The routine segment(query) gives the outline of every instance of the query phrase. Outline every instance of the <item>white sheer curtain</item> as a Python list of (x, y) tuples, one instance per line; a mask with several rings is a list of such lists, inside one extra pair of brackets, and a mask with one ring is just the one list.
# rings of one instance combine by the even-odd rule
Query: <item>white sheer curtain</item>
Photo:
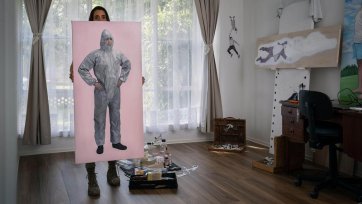
[[(53, 0), (43, 34), (45, 63), (46, 68), (52, 136), (73, 136), (73, 97), (72, 84), (69, 79), (69, 66), (71, 62), (71, 20), (87, 20), (91, 9), (97, 5), (103, 6), (107, 9), (112, 21), (142, 21), (142, 42), (143, 74), (146, 79), (143, 89), (144, 93), (144, 118), (145, 132), (161, 132), (183, 128), (196, 128), (199, 123), (203, 54), (203, 45), (195, 8), (192, 0), (77, 0), (68, 1), (58, 0)], [(18, 130), (20, 136), (24, 130), (26, 105), (27, 98), (31, 41), (32, 35), (23, 4), (19, 21), (21, 60), (19, 72), (19, 107)]]
[(123, 20), (142, 21), (143, 30), (142, 45), (143, 51), (143, 74), (146, 79), (144, 86), (144, 118), (145, 130), (148, 132), (160, 132), (184, 128), (196, 128), (199, 123), (201, 90), (203, 59), (203, 43), (199, 26), (197, 14), (192, 0), (132, 0), (120, 1), (115, 0), (111, 1), (107, 1), (105, 5), (111, 14), (115, 15), (114, 18), (118, 20)]

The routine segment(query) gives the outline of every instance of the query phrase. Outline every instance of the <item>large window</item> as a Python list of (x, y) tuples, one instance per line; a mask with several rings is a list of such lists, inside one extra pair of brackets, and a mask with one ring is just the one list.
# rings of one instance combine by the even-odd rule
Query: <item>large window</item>
[[(143, 74), (146, 79), (143, 89), (144, 93), (144, 118), (145, 130), (151, 132), (166, 131), (170, 129), (189, 128), (195, 128), (199, 121), (199, 111), (201, 90), (203, 53), (201, 49), (203, 45), (196, 13), (192, 0), (79, 0), (66, 1), (62, 0), (53, 0), (47, 19), (43, 33), (44, 53), (51, 122), (52, 136), (73, 136), (73, 97), (72, 84), (69, 78), (69, 67), (72, 61), (71, 38), (71, 20), (87, 20), (91, 9), (99, 4), (107, 9), (112, 21), (142, 21), (142, 63)], [(19, 27), (20, 35), (21, 60), (19, 72), (19, 118), (18, 125), (19, 135), (23, 134), (27, 102), (29, 69), (32, 34), (24, 5), (22, 4)]]

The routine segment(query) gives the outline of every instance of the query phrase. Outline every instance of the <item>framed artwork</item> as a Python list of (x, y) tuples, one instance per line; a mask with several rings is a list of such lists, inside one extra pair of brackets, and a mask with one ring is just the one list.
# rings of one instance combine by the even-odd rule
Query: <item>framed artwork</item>
[(362, 0), (345, 0), (343, 34), (343, 43), (341, 61), (341, 69), (340, 92), (339, 97), (341, 103), (353, 105), (358, 102), (358, 97), (361, 98), (362, 88)]

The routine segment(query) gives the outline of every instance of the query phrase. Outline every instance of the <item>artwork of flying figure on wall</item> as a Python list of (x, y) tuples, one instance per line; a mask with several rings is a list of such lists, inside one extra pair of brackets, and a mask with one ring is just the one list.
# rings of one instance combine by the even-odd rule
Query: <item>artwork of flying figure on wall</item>
[(235, 22), (235, 16), (229, 16), (231, 24), (231, 29), (230, 33), (231, 35), (232, 31), (235, 31), (237, 34), (237, 30)]
[(239, 45), (239, 44), (233, 37), (233, 33), (237, 34), (237, 30), (235, 20), (235, 16), (229, 16), (231, 24), (231, 28), (228, 39), (229, 43), (229, 47), (228, 47), (227, 51), (231, 58), (232, 58), (233, 54), (231, 51), (235, 51), (234, 52), (240, 59), (240, 55), (237, 50), (235, 46), (235, 43), (238, 47)]
[(262, 56), (258, 56), (260, 57), (255, 60), (261, 62), (259, 63), (264, 63), (268, 61), (269, 59), (273, 57), (274, 61), (274, 62), (278, 61), (281, 56), (285, 61), (287, 58), (285, 51), (286, 43), (287, 45), (288, 41), (283, 41), (285, 42), (277, 42), (277, 45), (282, 47), (278, 53), (274, 54), (274, 47), (272, 46), (267, 47), (263, 47), (259, 48), (260, 51), (264, 51), (268, 54), (263, 58)]
[(262, 66), (269, 66), (281, 64), (292, 64), (298, 61), (303, 58), (315, 55), (331, 49), (336, 49), (338, 40), (335, 38), (329, 38), (319, 31), (314, 31), (305, 36), (285, 37), (272, 42), (259, 45), (257, 52), (257, 56), (255, 60), (256, 65)]

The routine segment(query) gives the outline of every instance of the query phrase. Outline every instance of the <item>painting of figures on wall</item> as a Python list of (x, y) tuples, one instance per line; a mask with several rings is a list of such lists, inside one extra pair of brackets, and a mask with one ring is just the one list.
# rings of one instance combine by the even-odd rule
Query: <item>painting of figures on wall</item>
[(344, 20), (343, 31), (343, 43), (341, 65), (341, 70), (340, 91), (339, 98), (341, 103), (348, 104), (353, 104), (362, 99), (362, 0), (345, 0)]
[(333, 67), (337, 67), (339, 62), (339, 56), (341, 32), (341, 26), (337, 25), (338, 26), (332, 26), (315, 29), (299, 31), (260, 38), (257, 41), (257, 53), (255, 63), (258, 67), (265, 68), (292, 68), (303, 67), (312, 68)]

